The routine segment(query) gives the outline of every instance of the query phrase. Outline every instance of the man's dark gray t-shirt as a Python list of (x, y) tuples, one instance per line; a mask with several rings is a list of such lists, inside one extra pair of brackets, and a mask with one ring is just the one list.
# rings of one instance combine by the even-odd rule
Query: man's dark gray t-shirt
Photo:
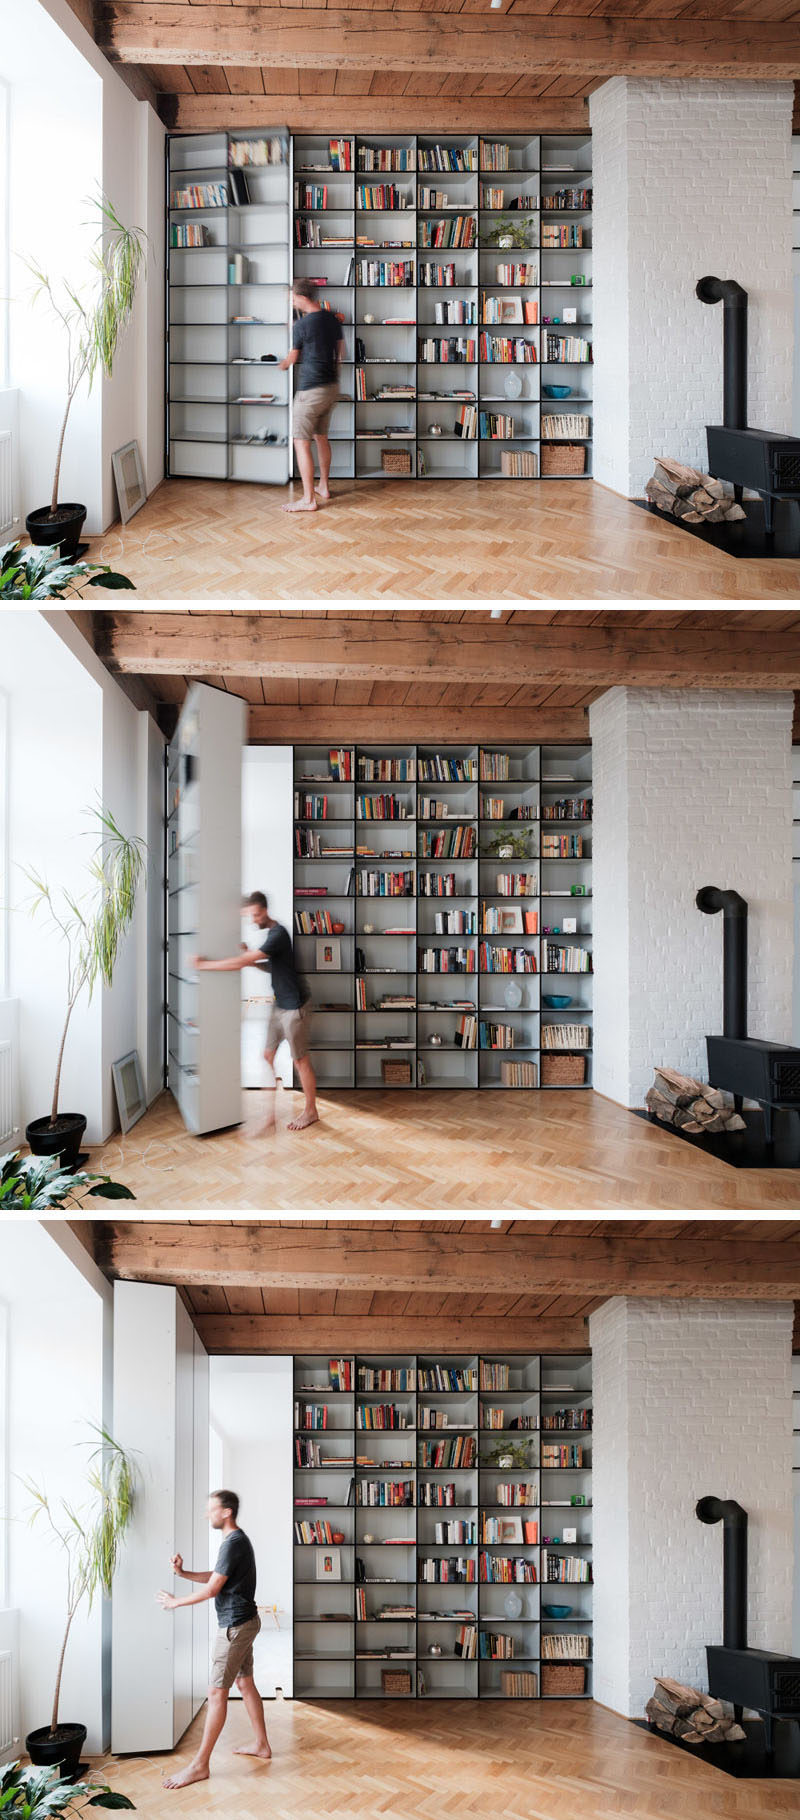
[(298, 972), (295, 964), (291, 939), (285, 926), (276, 923), (269, 931), (261, 952), (265, 957), (265, 965), (270, 969), (272, 984), (276, 1005), (283, 1010), (298, 1010), (308, 1000), (309, 994), (304, 981)]
[(218, 1624), (223, 1629), (241, 1624), (257, 1616), (257, 1607), (255, 1602), (256, 1580), (256, 1564), (252, 1544), (244, 1532), (237, 1528), (223, 1540), (215, 1565), (214, 1572), (226, 1575), (226, 1582), (214, 1600)]
[(338, 383), (337, 345), (343, 338), (341, 323), (332, 311), (320, 308), (301, 315), (295, 323), (293, 330), (293, 347), (301, 353), (296, 367), (295, 390), (299, 391)]

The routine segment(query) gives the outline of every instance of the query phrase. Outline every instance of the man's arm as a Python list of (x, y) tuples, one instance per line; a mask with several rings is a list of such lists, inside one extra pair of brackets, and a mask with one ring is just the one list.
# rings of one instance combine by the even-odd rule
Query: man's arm
[(184, 1567), (183, 1558), (179, 1553), (172, 1557), (170, 1563), (174, 1574), (178, 1577), (201, 1584), (205, 1584), (211, 1579), (211, 1570), (201, 1571), (193, 1571)]
[(261, 950), (245, 950), (236, 956), (215, 960), (210, 959), (200, 956), (193, 956), (189, 958), (189, 966), (194, 970), (215, 970), (219, 971), (240, 970), (248, 966), (264, 966), (265, 956)]
[[(157, 1595), (157, 1599), (164, 1610), (173, 1610), (206, 1602), (216, 1597), (226, 1582), (227, 1576), (212, 1571), (206, 1577), (206, 1583), (199, 1591), (180, 1599), (162, 1589)], [(200, 1578), (201, 1576), (187, 1576), (182, 1577)]]
[(299, 361), (300, 357), (300, 353), (298, 349), (292, 348), (278, 365), (280, 370), (287, 370)]

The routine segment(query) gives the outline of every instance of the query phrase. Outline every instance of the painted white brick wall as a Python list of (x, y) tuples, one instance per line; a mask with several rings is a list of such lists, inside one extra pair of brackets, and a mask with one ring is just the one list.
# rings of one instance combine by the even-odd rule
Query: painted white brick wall
[(593, 910), (595, 969), (595, 1028), (594, 1085), (598, 1091), (628, 1106), (642, 1106), (654, 1066), (664, 1063), (706, 1078), (705, 1034), (722, 1029), (722, 920), (699, 913), (694, 896), (707, 883), (738, 890), (749, 902), (749, 974), (748, 1025), (751, 1035), (791, 1041), (793, 957), (791, 693), (786, 692), (613, 689), (591, 707), (594, 819)]
[(793, 1571), (791, 1303), (724, 1302), (615, 1298), (590, 1317), (590, 1338), (593, 1355), (593, 1475), (595, 1591), (594, 1693), (598, 1701), (628, 1716), (642, 1716), (655, 1674), (666, 1673), (706, 1689), (705, 1644), (722, 1640), (722, 1526), (703, 1526), (694, 1515), (697, 1498), (708, 1495), (737, 1499), (749, 1514), (748, 1642), (780, 1651), (790, 1649)]
[(793, 344), (791, 83), (617, 78), (599, 88), (589, 100), (593, 142), (593, 310), (595, 426), (594, 471), (598, 481), (626, 495), (640, 496), (656, 455), (667, 454), (704, 467), (706, 458), (704, 425), (722, 421), (722, 308), (702, 305), (695, 297), (695, 282), (705, 274), (736, 278), (749, 292), (749, 422), (754, 426), (791, 431)]

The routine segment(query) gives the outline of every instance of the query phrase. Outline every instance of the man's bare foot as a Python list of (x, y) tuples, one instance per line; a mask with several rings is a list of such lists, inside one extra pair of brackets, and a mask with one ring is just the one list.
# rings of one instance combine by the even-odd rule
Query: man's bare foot
[(330, 502), (331, 498), (331, 494), (329, 490), (318, 487), (315, 489), (316, 495), (318, 500), (324, 503)]
[(190, 1764), (186, 1770), (174, 1776), (164, 1779), (163, 1785), (164, 1789), (178, 1789), (209, 1778), (209, 1768), (196, 1764)]
[(297, 503), (288, 503), (283, 505), (282, 509), (286, 512), (292, 514), (304, 512), (313, 512), (317, 510), (317, 505), (316, 498), (312, 497), (310, 501), (303, 500)]
[(287, 1128), (291, 1131), (298, 1131), (308, 1127), (319, 1121), (319, 1116), (316, 1110), (312, 1112), (306, 1110), (295, 1119), (290, 1122)]
[(243, 1745), (235, 1748), (234, 1754), (239, 1754), (257, 1757), (266, 1760), (270, 1760), (272, 1756), (271, 1749), (268, 1742), (260, 1746), (252, 1743)]

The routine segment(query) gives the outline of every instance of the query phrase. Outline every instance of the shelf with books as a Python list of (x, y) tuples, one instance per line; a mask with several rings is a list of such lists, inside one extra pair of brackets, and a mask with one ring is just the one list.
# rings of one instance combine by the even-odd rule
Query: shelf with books
[[(319, 134), (294, 135), (294, 172), (293, 277), (313, 279), (323, 306), (341, 314), (346, 355), (342, 364), (351, 366), (354, 358), (355, 278), (355, 136)], [(355, 473), (354, 454), (355, 407), (353, 399), (341, 395), (331, 415), (329, 432), (332, 448), (331, 477), (350, 478)], [(312, 213), (305, 213), (306, 196), (325, 202)], [(319, 472), (316, 444), (312, 444), (316, 476)], [(299, 474), (293, 457), (294, 478)]]

